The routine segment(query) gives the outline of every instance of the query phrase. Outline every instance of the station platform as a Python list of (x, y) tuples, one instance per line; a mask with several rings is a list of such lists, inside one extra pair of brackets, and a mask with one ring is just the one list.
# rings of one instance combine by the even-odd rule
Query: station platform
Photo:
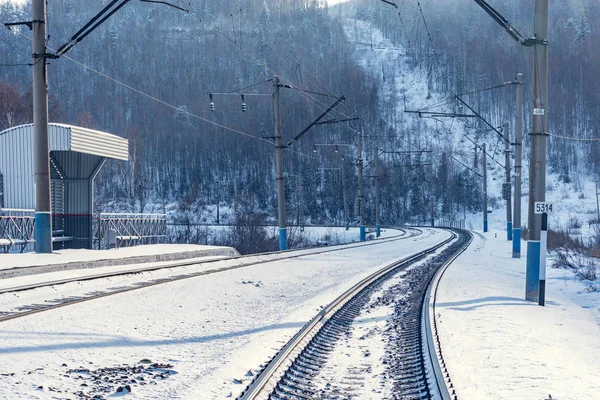
[(178, 244), (157, 244), (155, 245), (145, 245), (107, 250), (92, 250), (70, 249), (55, 251), (51, 254), (26, 253), (22, 254), (0, 254), (0, 279), (4, 279), (50, 272), (97, 268), (113, 266), (141, 264), (210, 257), (220, 257), (224, 258), (237, 256), (240, 254), (233, 247)]

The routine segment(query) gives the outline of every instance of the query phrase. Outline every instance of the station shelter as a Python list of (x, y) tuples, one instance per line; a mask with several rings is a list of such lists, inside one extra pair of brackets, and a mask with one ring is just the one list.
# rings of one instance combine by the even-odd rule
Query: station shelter
[[(91, 249), (93, 245), (94, 180), (107, 159), (128, 160), (128, 140), (109, 133), (63, 124), (52, 123), (48, 125), (49, 138), (52, 224), (54, 248), (78, 248)], [(33, 123), (10, 128), (0, 132), (0, 210), (35, 210), (35, 199), (33, 149)]]

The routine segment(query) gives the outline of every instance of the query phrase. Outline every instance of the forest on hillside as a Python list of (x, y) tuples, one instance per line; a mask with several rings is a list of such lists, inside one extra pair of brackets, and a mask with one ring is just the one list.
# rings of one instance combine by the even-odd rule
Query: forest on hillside
[[(383, 33), (384, 37), (407, 51), (410, 71), (401, 71), (396, 65), (384, 66), (394, 74), (409, 73), (425, 77), (429, 96), (446, 97), (511, 81), (519, 71), (525, 75), (525, 109), (530, 109), (531, 52), (517, 44), (471, 0), (423, 1), (420, 9), (409, 1), (397, 10), (376, 0), (355, 0), (328, 8), (323, 0), (237, 0), (231, 1), (173, 1), (188, 12), (158, 4), (130, 2), (64, 57), (49, 62), (50, 120), (80, 125), (117, 134), (130, 139), (130, 161), (108, 163), (96, 181), (97, 207), (102, 210), (159, 211), (168, 204), (177, 203), (179, 212), (192, 212), (202, 206), (219, 202), (241, 213), (260, 214), (259, 221), (276, 215), (272, 98), (274, 74), (291, 88), (282, 90), (282, 114), (284, 141), (290, 141), (343, 95), (346, 100), (324, 119), (361, 119), (314, 127), (285, 151), (286, 191), (289, 223), (340, 223), (343, 217), (342, 167), (351, 204), (351, 220), (357, 221), (357, 133), (370, 137), (364, 145), (367, 223), (374, 223), (374, 155), (382, 149), (398, 151), (432, 150), (430, 158), (408, 159), (409, 168), (395, 168), (399, 159), (390, 157), (381, 159), (382, 224), (427, 221), (433, 197), (437, 217), (451, 218), (482, 209), (479, 183), (463, 168), (450, 161), (461, 145), (431, 132), (431, 124), (402, 115), (403, 93), (387, 98), (381, 88), (384, 83), (364, 69), (355, 56), (356, 44), (349, 40), (342, 25), (349, 19), (364, 21)], [(595, 138), (600, 123), (597, 72), (600, 54), (592, 50), (600, 38), (599, 27), (591, 22), (600, 18), (600, 6), (591, 1), (570, 0), (551, 3), (551, 54), (550, 131), (568, 137)], [(3, 29), (0, 36), (0, 130), (31, 121), (30, 66), (30, 43), (25, 37)], [(598, 142), (588, 144), (552, 138), (548, 150), (550, 170), (577, 184), (582, 172), (597, 175), (600, 165)], [(48, 47), (57, 49), (108, 1), (54, 0), (48, 3)], [(467, 97), (472, 106), (497, 126), (514, 115), (514, 91), (486, 91)], [(498, 2), (497, 7), (526, 36), (533, 32), (533, 5), (517, 0)], [(27, 20), (31, 10), (0, 3), (0, 22)], [(463, 127), (477, 139), (483, 135), (480, 122), (465, 122)], [(445, 111), (452, 111), (456, 104), (448, 103)]]

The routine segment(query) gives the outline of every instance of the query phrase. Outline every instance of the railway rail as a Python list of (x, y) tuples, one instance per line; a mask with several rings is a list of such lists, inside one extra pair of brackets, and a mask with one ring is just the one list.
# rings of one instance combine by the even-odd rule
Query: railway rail
[[(15, 311), (0, 311), (0, 323), (6, 321), (75, 304), (167, 283), (237, 269), (281, 260), (340, 251), (350, 248), (372, 246), (379, 244), (401, 240), (423, 234), (422, 230), (415, 228), (403, 229), (404, 235), (363, 243), (315, 249), (293, 250), (282, 252), (265, 253), (249, 256), (240, 256), (228, 258), (225, 260), (240, 260), (239, 264), (232, 265), (188, 273), (179, 274), (175, 273), (171, 276), (145, 281), (136, 282), (127, 286), (110, 287), (105, 290), (92, 292), (79, 296), (70, 296), (49, 300), (39, 303), (22, 305)], [(224, 259), (218, 259), (207, 261), (189, 260), (125, 270), (108, 272), (47, 281), (32, 284), (22, 285), (1, 289), (0, 295), (12, 294), (42, 288), (77, 282), (81, 282), (161, 270), (167, 270), (175, 268), (192, 266), (200, 264), (215, 263)]]
[(402, 290), (408, 292), (406, 297), (397, 303), (392, 320), (388, 345), (395, 347), (386, 356), (385, 364), (393, 380), (393, 398), (414, 399), (431, 399), (433, 392), (441, 393), (440, 385), (445, 387), (444, 374), (428, 377), (428, 365), (437, 365), (439, 370), (436, 348), (430, 349), (433, 345), (432, 332), (429, 325), (422, 323), (423, 310), (428, 306), (429, 287), (432, 279), (468, 247), (472, 239), (471, 233), (460, 230), (454, 230), (451, 238), (418, 254), (403, 259), (389, 265), (359, 282), (326, 307), (302, 328), (270, 361), (237, 399), (242, 400), (271, 399), (307, 399), (346, 398), (353, 397), (353, 393), (328, 392), (314, 383), (329, 360), (329, 356), (338, 342), (348, 335), (349, 328), (376, 289), (385, 281), (419, 262), (424, 262), (423, 266), (412, 269), (405, 275), (406, 283)]

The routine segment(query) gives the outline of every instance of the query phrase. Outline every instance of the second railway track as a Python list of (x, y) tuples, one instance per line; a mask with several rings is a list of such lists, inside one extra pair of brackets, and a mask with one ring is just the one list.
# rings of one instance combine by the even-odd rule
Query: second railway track
[[(304, 250), (261, 254), (243, 257), (234, 257), (224, 260), (216, 260), (205, 262), (210, 264), (220, 261), (233, 261), (237, 264), (220, 267), (209, 268), (199, 271), (184, 273), (178, 273), (174, 271), (166, 276), (154, 279), (142, 280), (125, 284), (111, 283), (109, 287), (102, 290), (96, 290), (79, 294), (46, 299), (42, 301), (23, 303), (10, 310), (0, 310), (0, 322), (6, 321), (67, 306), (131, 291), (177, 281), (251, 266), (280, 260), (339, 251), (353, 247), (371, 246), (383, 243), (409, 238), (422, 233), (418, 228), (404, 229), (405, 235), (381, 240), (347, 246), (338, 246), (331, 248), (308, 249)], [(0, 289), (0, 295), (17, 295), (21, 292), (42, 288), (54, 288), (55, 286), (101, 279), (106, 279), (161, 270), (166, 271), (176, 268), (193, 266), (200, 263), (190, 260), (164, 264), (159, 266), (143, 267), (122, 271), (115, 271), (106, 273), (94, 274), (63, 279), (54, 279), (38, 283), (21, 285), (8, 288)], [(59, 290), (52, 295), (60, 295)]]
[[(423, 329), (427, 326), (422, 323), (421, 315), (429, 284), (436, 273), (457, 257), (470, 243), (472, 235), (465, 231), (455, 231), (453, 237), (420, 253), (391, 264), (358, 283), (324, 309), (310, 321), (284, 346), (255, 378), (240, 396), (238, 400), (271, 399), (345, 399), (359, 397), (360, 391), (365, 391), (366, 382), (373, 377), (373, 365), (365, 363), (359, 356), (356, 365), (348, 365), (351, 353), (360, 349), (364, 361), (371, 354), (366, 345), (368, 335), (353, 339), (362, 343), (350, 345), (352, 335), (351, 328), (361, 313), (368, 313), (370, 308), (383, 304), (393, 309), (384, 329), (380, 331), (376, 341), (385, 342), (386, 349), (380, 354), (381, 372), (378, 384), (370, 386), (373, 393), (363, 393), (371, 398), (410, 399), (437, 399), (438, 385), (445, 385), (436, 381), (439, 377), (428, 373), (428, 364), (438, 362), (430, 357)], [(385, 282), (398, 275), (402, 271), (403, 278), (383, 288)], [(342, 356), (336, 359), (335, 353)]]

